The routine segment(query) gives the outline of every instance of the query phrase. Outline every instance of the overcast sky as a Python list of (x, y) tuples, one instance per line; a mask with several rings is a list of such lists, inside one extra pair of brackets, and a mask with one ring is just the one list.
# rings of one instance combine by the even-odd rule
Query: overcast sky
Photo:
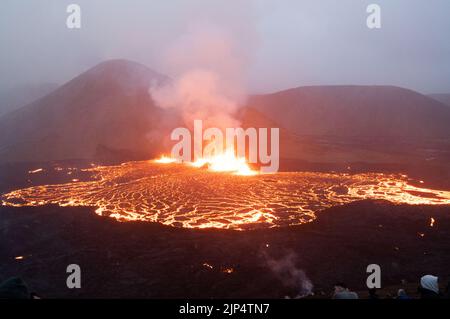
[[(163, 0), (2, 0), (0, 6), (0, 89), (45, 82), (63, 83), (85, 70), (106, 59), (125, 58), (140, 62), (159, 72), (175, 77), (177, 72), (167, 61), (167, 53), (194, 25), (206, 25), (223, 30), (231, 37), (243, 66), (242, 77), (251, 92), (268, 92), (305, 85), (342, 84), (378, 84), (395, 85), (417, 90), (424, 93), (450, 92), (450, 0), (235, 0)], [(382, 11), (382, 29), (372, 30), (366, 27), (366, 6), (372, 3), (380, 4)], [(66, 24), (66, 6), (72, 3), (80, 4), (82, 12), (82, 26), (80, 30), (67, 29)]]

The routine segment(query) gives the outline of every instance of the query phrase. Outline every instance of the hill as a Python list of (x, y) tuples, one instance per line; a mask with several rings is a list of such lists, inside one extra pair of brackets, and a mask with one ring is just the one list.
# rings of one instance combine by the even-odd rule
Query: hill
[(102, 63), (83, 73), (51, 93), (36, 101), (0, 118), (0, 161), (46, 161), (51, 160), (112, 158), (125, 156), (127, 158), (141, 158), (151, 156), (156, 152), (158, 139), (152, 133), (159, 124), (163, 111), (155, 106), (148, 92), (149, 86), (162, 84), (169, 79), (140, 64), (124, 60), (110, 60)]

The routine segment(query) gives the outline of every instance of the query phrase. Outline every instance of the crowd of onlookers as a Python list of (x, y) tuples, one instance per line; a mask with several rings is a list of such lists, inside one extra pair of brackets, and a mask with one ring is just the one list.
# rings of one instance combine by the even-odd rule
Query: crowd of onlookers
[(12, 277), (0, 283), (0, 299), (40, 299), (36, 294), (30, 291), (27, 284), (19, 277)]
[[(447, 285), (444, 290), (440, 290), (439, 283), (439, 278), (435, 276), (431, 275), (424, 275), (420, 280), (417, 290), (417, 294), (419, 295), (419, 299), (450, 299), (450, 281)], [(333, 299), (360, 299), (357, 293), (352, 291), (343, 283), (337, 283), (334, 287)], [(398, 289), (396, 296), (390, 296), (383, 298), (379, 296), (376, 288), (371, 288), (373, 289), (369, 289), (369, 299), (384, 299), (389, 298), (403, 300), (412, 299), (416, 299), (411, 296), (408, 293), (405, 288)]]
[[(41, 299), (34, 293), (30, 292), (28, 287), (22, 279), (18, 277), (14, 277), (0, 283), (0, 299)], [(439, 285), (439, 278), (432, 275), (424, 275), (420, 280), (417, 293), (418, 293), (420, 299), (450, 299), (450, 282), (446, 285), (445, 289), (441, 291)], [(355, 292), (350, 290), (345, 283), (336, 283), (334, 286), (333, 299), (359, 299), (359, 295)], [(405, 288), (398, 289), (396, 296), (388, 296), (383, 298), (379, 296), (376, 288), (369, 289), (369, 299), (386, 299), (386, 298), (402, 300), (416, 299), (409, 295)]]

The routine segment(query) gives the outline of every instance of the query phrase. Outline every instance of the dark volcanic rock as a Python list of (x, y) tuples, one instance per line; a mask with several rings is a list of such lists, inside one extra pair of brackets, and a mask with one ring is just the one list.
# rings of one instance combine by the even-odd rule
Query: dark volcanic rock
[[(45, 297), (72, 297), (213, 298), (251, 298), (281, 298), (286, 295), (296, 295), (298, 291), (285, 283), (270, 269), (268, 260), (278, 260), (293, 254), (296, 268), (302, 269), (315, 286), (315, 290), (329, 292), (336, 281), (344, 281), (356, 289), (364, 289), (367, 264), (376, 263), (382, 267), (382, 286), (399, 283), (402, 278), (414, 283), (424, 273), (433, 273), (446, 280), (450, 263), (450, 207), (393, 205), (385, 202), (363, 201), (321, 212), (316, 222), (294, 227), (251, 231), (195, 230), (166, 227), (158, 224), (135, 222), (119, 223), (112, 219), (96, 216), (89, 208), (60, 208), (56, 207), (20, 208), (0, 208), (0, 280), (15, 275), (22, 276), (34, 290)], [(74, 262), (82, 267), (82, 289), (69, 290), (66, 286), (66, 266)], [(434, 227), (430, 227), (431, 216), (436, 220)], [(23, 260), (16, 260), (15, 256), (24, 256)]]

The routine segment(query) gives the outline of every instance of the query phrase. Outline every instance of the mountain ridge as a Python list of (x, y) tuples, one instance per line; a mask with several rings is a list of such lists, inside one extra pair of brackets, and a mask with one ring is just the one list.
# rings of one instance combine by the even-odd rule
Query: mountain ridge
[(140, 64), (124, 60), (110, 60), (99, 64), (77, 76), (47, 95), (0, 118), (0, 154), (2, 159), (11, 161), (36, 160), (56, 160), (78, 158), (95, 158), (98, 147), (114, 150), (129, 149), (135, 153), (151, 154), (155, 143), (146, 138), (147, 131), (157, 124), (161, 111), (154, 103), (148, 92), (149, 85), (161, 84), (170, 79)]
[[(169, 149), (168, 138), (171, 130), (182, 123), (175, 110), (162, 109), (155, 104), (149, 92), (149, 87), (166, 83), (172, 79), (138, 63), (120, 59), (105, 61), (82, 73), (49, 94), (23, 107), (0, 118), (0, 162), (65, 160), (70, 159), (106, 159), (117, 158), (121, 160), (146, 159), (158, 156)], [(392, 150), (402, 143), (412, 152), (418, 147), (409, 145), (435, 145), (427, 141), (448, 141), (450, 137), (450, 108), (431, 98), (411, 90), (390, 86), (315, 86), (299, 87), (267, 94), (252, 95), (240, 111), (242, 125), (248, 127), (281, 127), (281, 157), (314, 161), (393, 161)]]

